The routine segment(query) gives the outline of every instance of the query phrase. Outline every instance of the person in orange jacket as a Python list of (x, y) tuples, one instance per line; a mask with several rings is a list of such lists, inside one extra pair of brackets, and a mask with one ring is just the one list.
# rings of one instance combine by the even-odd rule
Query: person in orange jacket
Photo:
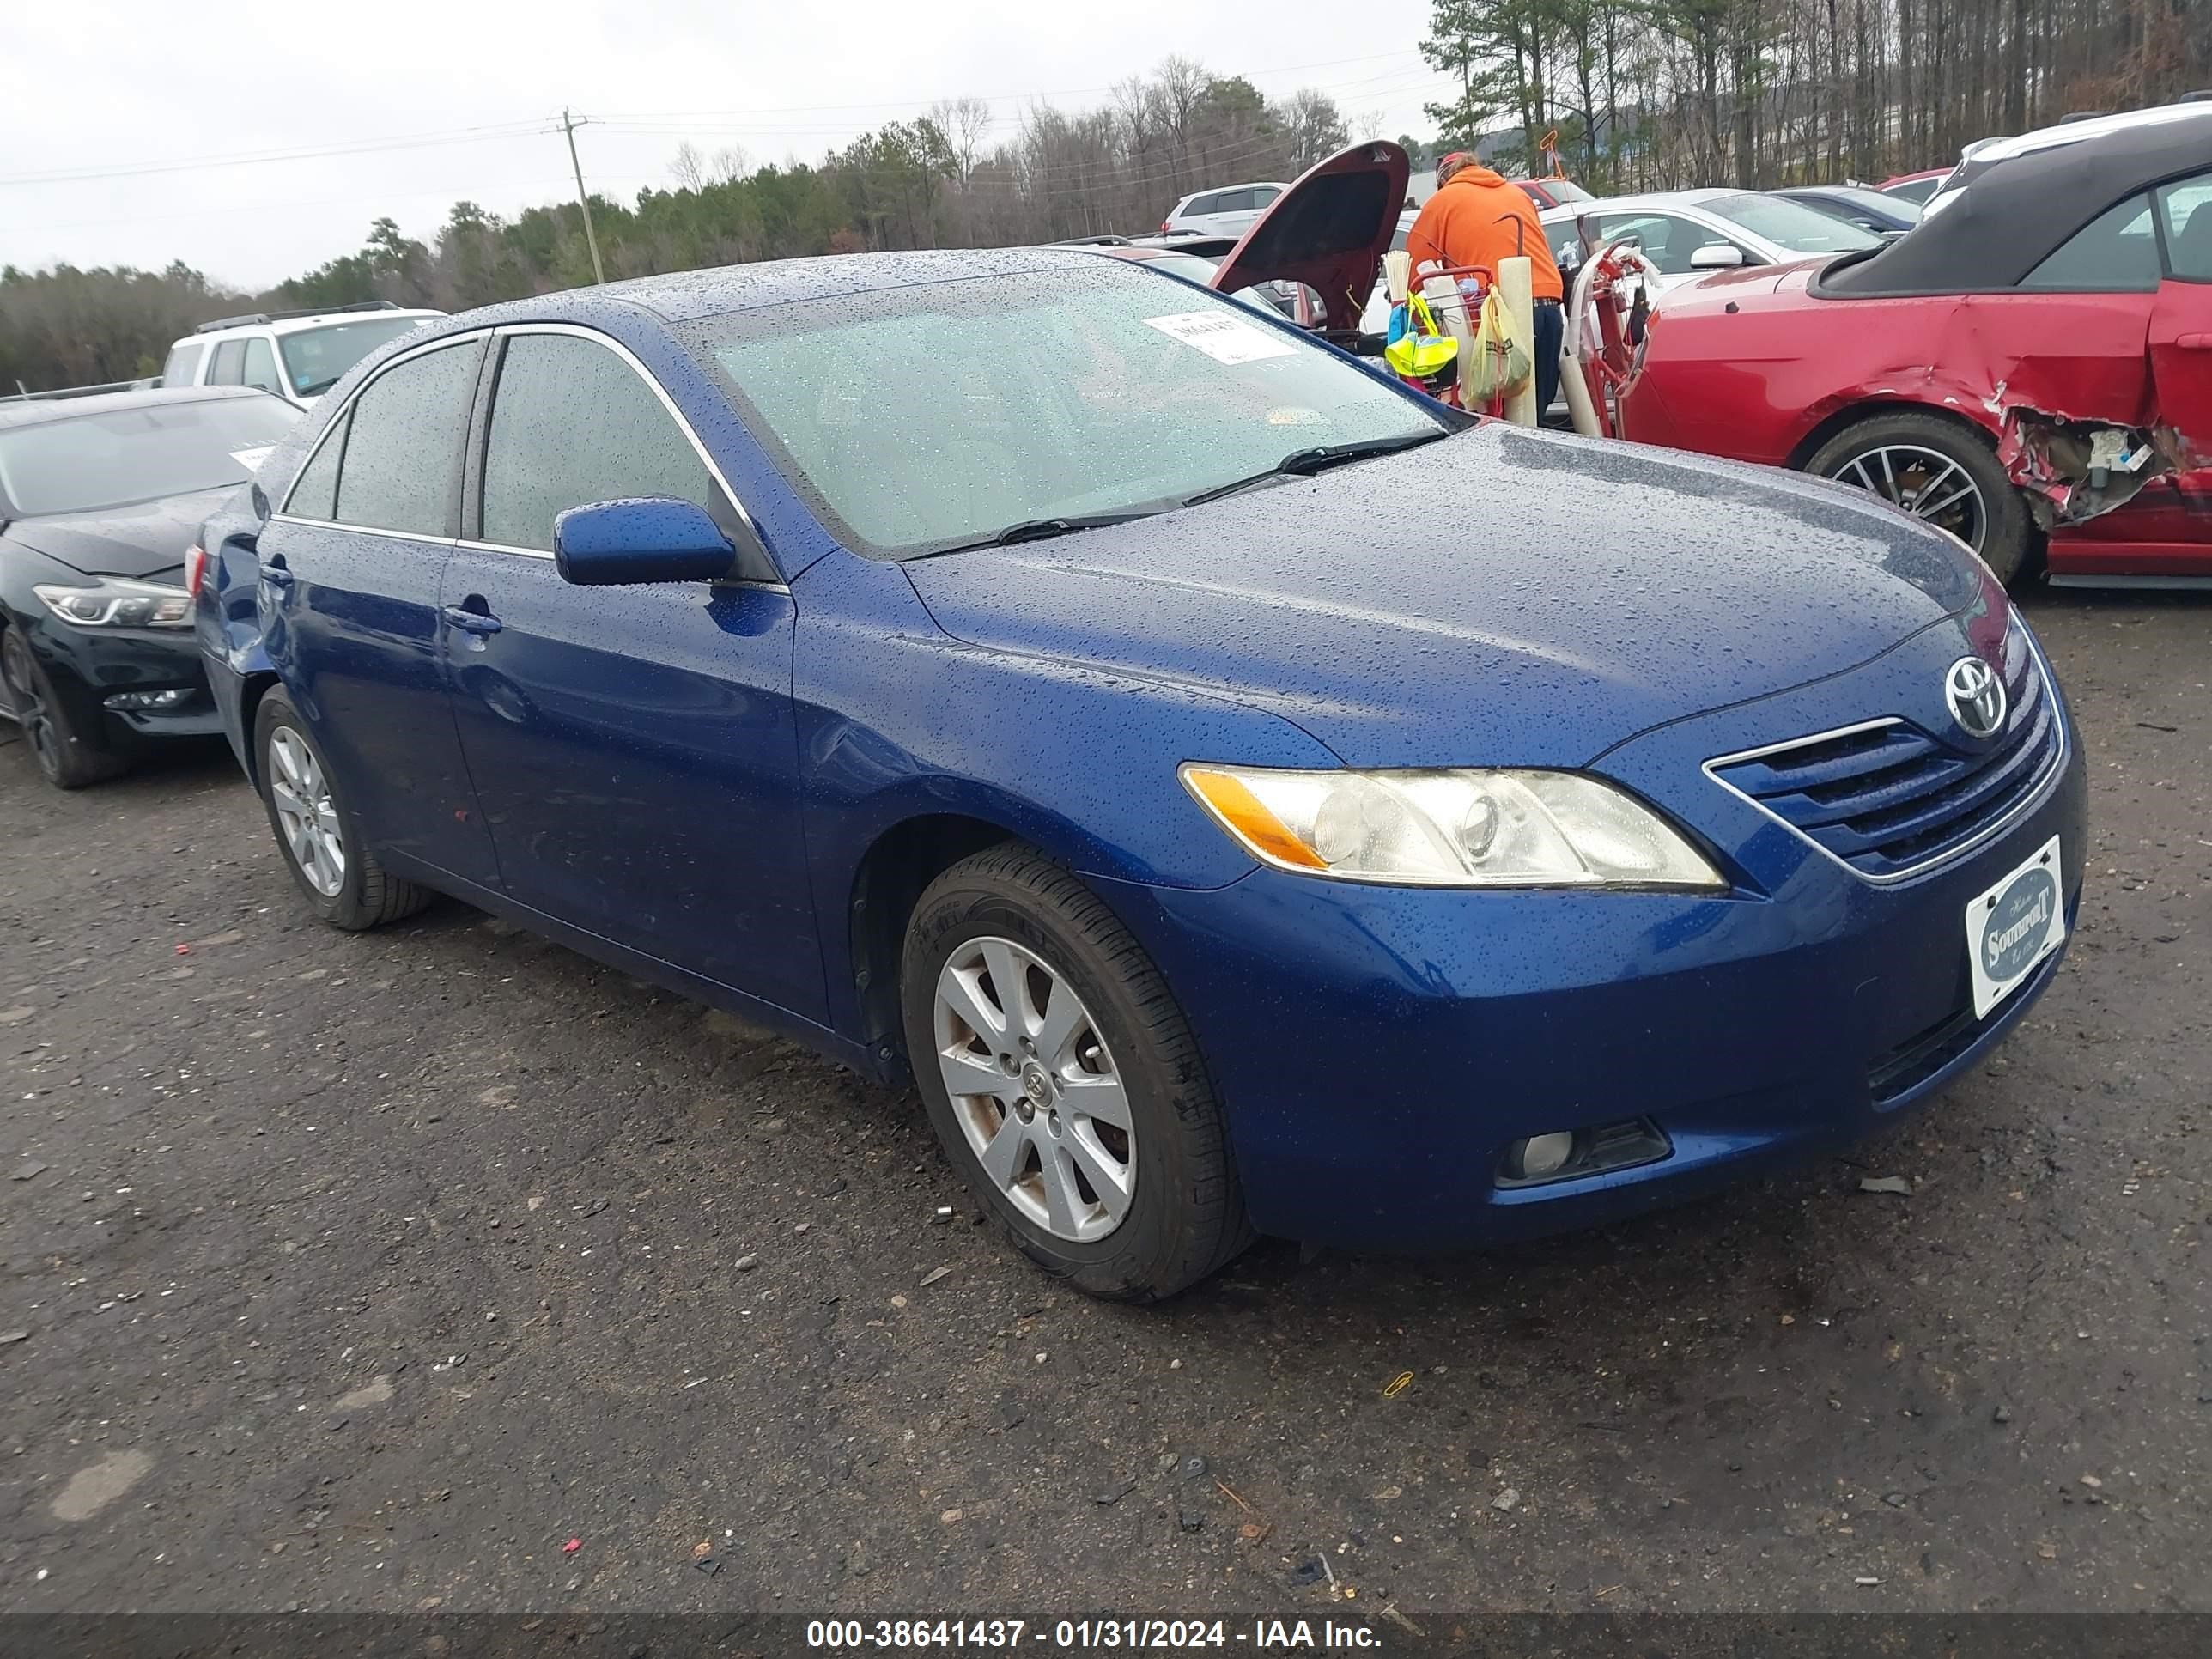
[(1524, 191), (1463, 151), (1441, 157), (1437, 166), (1437, 188), (1420, 210), (1407, 234), (1407, 249), (1417, 279), (1424, 264), (1450, 267), (1482, 266), (1494, 276), (1504, 258), (1525, 254), (1531, 263), (1532, 325), (1536, 404), (1540, 416), (1549, 406), (1558, 387), (1564, 319), (1562, 278), (1533, 201)]

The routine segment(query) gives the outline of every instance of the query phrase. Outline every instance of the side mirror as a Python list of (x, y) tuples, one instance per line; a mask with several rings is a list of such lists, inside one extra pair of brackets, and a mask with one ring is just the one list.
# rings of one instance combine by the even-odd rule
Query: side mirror
[(1690, 259), (1691, 267), (1695, 270), (1716, 270), (1741, 267), (1746, 262), (1742, 249), (1730, 242), (1703, 246), (1692, 252)]
[(729, 574), (736, 556), (732, 544), (705, 509), (693, 503), (668, 498), (639, 498), (604, 501), (568, 508), (556, 516), (554, 527), (555, 559), (562, 579), (580, 586), (635, 585), (710, 580)]

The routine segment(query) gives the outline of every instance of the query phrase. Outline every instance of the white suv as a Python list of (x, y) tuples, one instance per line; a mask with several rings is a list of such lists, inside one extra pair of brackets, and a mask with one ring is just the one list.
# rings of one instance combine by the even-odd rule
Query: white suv
[(385, 343), (445, 313), (428, 309), (404, 309), (385, 301), (323, 309), (246, 314), (210, 321), (173, 345), (161, 377), (162, 386), (242, 385), (269, 392), (301, 408), (310, 407), (356, 362)]
[(1176, 204), (1160, 226), (1160, 234), (1183, 233), (1240, 237), (1288, 185), (1277, 182), (1261, 182), (1214, 189), (1188, 195)]

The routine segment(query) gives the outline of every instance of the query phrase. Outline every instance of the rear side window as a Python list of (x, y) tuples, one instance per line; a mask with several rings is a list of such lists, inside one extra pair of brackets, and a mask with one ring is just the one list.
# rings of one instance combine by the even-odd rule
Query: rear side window
[(283, 395), (283, 388), (278, 378), (275, 355), (269, 341), (262, 337), (252, 337), (246, 339), (241, 374), (241, 384), (279, 395)]
[(326, 521), (334, 518), (337, 479), (350, 414), (340, 419), (299, 477), (285, 504), (285, 511), (291, 515)]
[(484, 459), (481, 534), (483, 540), (514, 547), (550, 551), (554, 517), (568, 507), (603, 501), (640, 496), (674, 497), (712, 510), (709, 475), (699, 455), (650, 386), (611, 349), (576, 335), (523, 335), (507, 340), (495, 395)]
[(343, 524), (440, 538), (453, 535), (460, 461), (475, 386), (479, 347), (472, 342), (408, 359), (376, 378), (354, 402), (338, 478), (334, 520)]
[(204, 349), (200, 343), (178, 345), (169, 355), (163, 368), (161, 380), (164, 386), (186, 386), (195, 384), (195, 374)]
[(245, 342), (241, 339), (233, 339), (219, 343), (215, 349), (207, 377), (208, 384), (237, 385), (241, 383), (240, 375), (245, 350)]
[(1188, 216), (1206, 215), (1223, 210), (1222, 204), (1226, 198), (1225, 192), (1213, 192), (1193, 198), (1186, 211)]
[(2130, 292), (2155, 290), (2160, 279), (2160, 264), (2148, 196), (2140, 194), (2124, 200), (2075, 234), (2019, 283), (2020, 289), (2044, 291)]
[(2166, 246), (2169, 272), (2176, 278), (2193, 282), (2212, 282), (2212, 173), (2162, 186), (2157, 193), (2158, 208)]

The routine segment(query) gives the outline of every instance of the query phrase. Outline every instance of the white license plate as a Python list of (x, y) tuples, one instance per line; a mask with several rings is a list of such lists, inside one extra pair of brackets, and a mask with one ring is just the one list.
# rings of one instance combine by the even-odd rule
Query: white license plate
[(1965, 926), (1972, 971), (1974, 1013), (1978, 1020), (2020, 986), (2065, 939), (2060, 839), (2054, 836), (2037, 853), (1970, 902), (1966, 911)]

